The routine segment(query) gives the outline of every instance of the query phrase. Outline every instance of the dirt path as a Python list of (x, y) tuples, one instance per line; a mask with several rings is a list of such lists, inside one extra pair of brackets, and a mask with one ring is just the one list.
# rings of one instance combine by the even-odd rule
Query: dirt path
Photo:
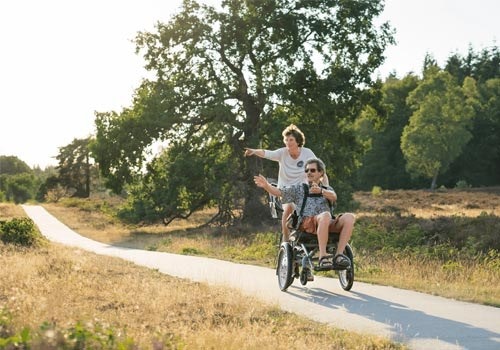
[(200, 282), (237, 288), (248, 294), (258, 297), (267, 302), (278, 305), (283, 309), (340, 328), (385, 336), (399, 342), (406, 343), (413, 349), (500, 349), (500, 308), (491, 307), (457, 301), (406, 290), (355, 282), (352, 292), (344, 292), (336, 279), (317, 277), (305, 287), (296, 282), (284, 293), (279, 290), (274, 270), (266, 268), (234, 263), (212, 259), (117, 247), (97, 242), (81, 236), (60, 222), (42, 207), (24, 205), (24, 210), (49, 240), (101, 254), (119, 257), (139, 265), (157, 269), (163, 273)]

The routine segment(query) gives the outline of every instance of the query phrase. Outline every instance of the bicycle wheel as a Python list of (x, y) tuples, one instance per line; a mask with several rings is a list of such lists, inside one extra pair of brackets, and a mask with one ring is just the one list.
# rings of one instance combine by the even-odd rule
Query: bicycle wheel
[(340, 270), (336, 272), (338, 272), (339, 280), (341, 286), (344, 290), (348, 291), (352, 288), (354, 281), (354, 258), (352, 250), (349, 244), (345, 247), (344, 253), (351, 261), (351, 266), (344, 270)]
[(277, 271), (278, 281), (279, 287), (281, 291), (285, 291), (293, 282), (293, 276), (292, 272), (293, 268), (293, 253), (291, 245), (287, 242), (283, 242), (280, 246), (280, 249), (278, 255)]

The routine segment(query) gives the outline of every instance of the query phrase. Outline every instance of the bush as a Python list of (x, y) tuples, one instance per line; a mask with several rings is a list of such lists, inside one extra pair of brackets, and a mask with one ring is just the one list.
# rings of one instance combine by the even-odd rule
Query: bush
[(373, 186), (371, 193), (373, 197), (376, 197), (381, 195), (382, 193), (382, 188), (379, 186)]
[(466, 182), (468, 181), (464, 180), (460, 180), (456, 183), (455, 188), (458, 189), (464, 189), (471, 188), (471, 185)]
[(1, 222), (0, 225), (0, 238), (4, 243), (9, 244), (13, 244), (23, 246), (31, 246), (35, 245), (40, 242), (42, 238), (39, 232), (35, 227), (34, 223), (31, 219), (27, 218), (14, 218), (9, 221)]

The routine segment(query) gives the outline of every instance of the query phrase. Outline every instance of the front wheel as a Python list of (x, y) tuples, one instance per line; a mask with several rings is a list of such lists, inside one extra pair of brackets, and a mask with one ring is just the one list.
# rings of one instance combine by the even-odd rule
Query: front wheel
[(287, 242), (283, 242), (280, 246), (279, 254), (278, 255), (277, 272), (279, 287), (281, 291), (285, 291), (293, 282), (293, 276), (292, 272), (293, 268), (293, 254), (291, 245)]
[(350, 267), (347, 269), (338, 271), (339, 281), (341, 285), (341, 286), (344, 290), (348, 291), (352, 288), (354, 281), (354, 257), (351, 246), (347, 245), (344, 251), (344, 254), (350, 259), (351, 263)]

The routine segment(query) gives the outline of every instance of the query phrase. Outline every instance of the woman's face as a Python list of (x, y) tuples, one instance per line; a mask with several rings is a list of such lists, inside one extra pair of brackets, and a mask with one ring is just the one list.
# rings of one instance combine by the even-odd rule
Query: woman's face
[(285, 144), (288, 149), (293, 148), (297, 148), (298, 146), (297, 142), (294, 136), (290, 135), (286, 136), (285, 135), (284, 142)]

